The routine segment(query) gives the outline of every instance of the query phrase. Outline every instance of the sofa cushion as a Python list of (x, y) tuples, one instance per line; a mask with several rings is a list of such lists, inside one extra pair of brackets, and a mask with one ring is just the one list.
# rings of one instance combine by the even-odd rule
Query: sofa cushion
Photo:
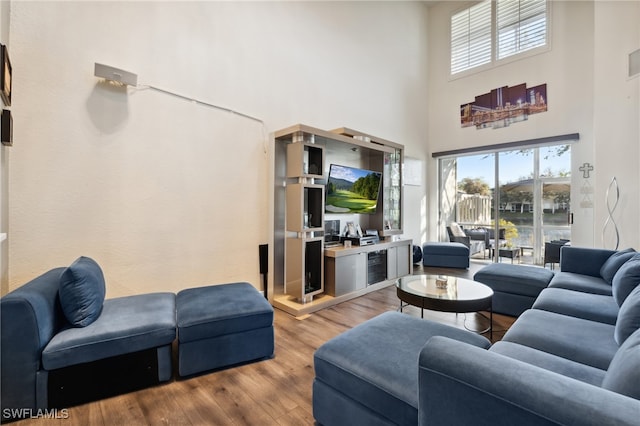
[(616, 252), (607, 259), (601, 268), (600, 274), (604, 280), (611, 284), (614, 276), (620, 267), (636, 253), (634, 249), (630, 248), (620, 251)]
[(640, 284), (640, 253), (638, 253), (625, 262), (618, 270), (613, 278), (612, 287), (613, 296), (618, 305), (622, 306), (626, 297), (630, 294), (633, 289)]
[(77, 327), (85, 327), (92, 323), (99, 317), (102, 310), (106, 292), (104, 276), (100, 267), (93, 259), (84, 256), (79, 258), (68, 267), (64, 271), (60, 279), (59, 296), (62, 309), (69, 323)]
[(637, 330), (626, 340), (617, 352), (612, 361), (606, 373), (602, 383), (603, 388), (640, 400), (640, 330)]
[(539, 309), (584, 319), (615, 325), (619, 311), (619, 307), (612, 296), (589, 293), (560, 288), (548, 288), (543, 290), (533, 304), (532, 309)]
[(614, 338), (615, 326), (536, 309), (532, 309), (524, 312), (505, 334), (502, 341), (513, 342), (597, 368), (606, 370), (619, 347)]
[(461, 226), (457, 223), (456, 222), (452, 222), (450, 226), (451, 232), (453, 236), (458, 237), (465, 237), (466, 235), (464, 231)]
[(597, 277), (573, 272), (557, 272), (549, 284), (549, 288), (563, 288), (578, 291), (597, 294), (612, 295), (612, 285), (608, 283), (600, 276)]
[(556, 373), (600, 387), (607, 371), (569, 360), (565, 358), (515, 343), (503, 341), (499, 341), (490, 348), (490, 351), (537, 366)]
[(622, 345), (626, 339), (638, 329), (640, 328), (640, 286), (637, 286), (626, 299), (620, 309), (615, 327), (615, 339), (618, 344)]
[(105, 300), (103, 311), (99, 318), (88, 327), (80, 328), (70, 327), (61, 331), (53, 337), (42, 353), (42, 362), (44, 369), (51, 370), (112, 357), (167, 345), (175, 340), (176, 332), (175, 305), (175, 293), (151, 293), (110, 299)]

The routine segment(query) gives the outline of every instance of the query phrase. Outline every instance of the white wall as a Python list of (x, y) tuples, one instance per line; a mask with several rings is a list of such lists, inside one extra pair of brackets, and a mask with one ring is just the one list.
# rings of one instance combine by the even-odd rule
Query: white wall
[[(310, 3), (306, 2), (137, 2), (13, 2), (11, 14), (12, 57), (14, 68), (14, 144), (10, 161), (10, 289), (50, 268), (68, 264), (81, 254), (93, 257), (104, 267), (109, 297), (153, 291), (175, 291), (188, 287), (240, 280), (259, 286), (258, 245), (271, 242), (268, 175), (273, 149), (270, 132), (299, 122), (324, 129), (346, 126), (406, 145), (406, 154), (424, 161), (426, 133), (426, 9), (421, 3), (371, 2)], [(137, 72), (140, 84), (150, 84), (264, 119), (265, 125), (149, 90), (112, 88), (93, 76), (94, 61)], [(413, 187), (405, 219), (407, 236), (420, 239), (420, 205), (425, 199), (425, 187)]]
[[(628, 54), (640, 48), (640, 1), (602, 2), (598, 0), (595, 4), (594, 87), (594, 116), (595, 164), (597, 177), (596, 190), (600, 208), (596, 209), (596, 245), (603, 245), (610, 248), (615, 247), (615, 230), (609, 223), (603, 235), (603, 226), (608, 216), (607, 206), (604, 201), (607, 188), (615, 176), (620, 190), (620, 199), (612, 217), (618, 225), (620, 237), (619, 248), (632, 247), (640, 250), (640, 220), (638, 216), (640, 209), (640, 74), (631, 79), (628, 76)], [(612, 208), (615, 201), (612, 188), (609, 203)]]
[[(622, 176), (621, 193), (631, 210), (619, 209), (617, 219), (624, 234), (621, 247), (640, 246), (637, 215), (638, 209), (638, 176), (637, 160), (639, 156), (638, 118), (640, 111), (638, 104), (638, 78), (630, 81), (620, 72), (629, 52), (638, 48), (638, 2), (594, 2), (566, 1), (553, 1), (551, 11), (551, 49), (543, 53), (454, 80), (449, 80), (449, 14), (465, 5), (458, 2), (443, 2), (430, 9), (429, 20), (429, 153), (574, 133), (580, 133), (580, 141), (572, 146), (572, 195), (574, 218), (572, 237), (574, 244), (585, 246), (603, 246), (600, 236), (606, 206), (604, 202), (604, 186), (613, 175)], [(489, 129), (461, 128), (458, 113), (460, 105), (474, 100), (475, 96), (499, 87), (521, 83), (529, 85), (547, 84), (548, 111), (531, 117), (526, 121), (498, 130)], [(589, 182), (595, 188), (593, 208), (581, 208), (583, 178), (578, 169), (586, 161), (596, 167)], [(435, 238), (438, 206), (437, 187), (429, 185), (429, 238)], [(431, 159), (428, 169), (429, 182), (437, 182), (437, 162)]]

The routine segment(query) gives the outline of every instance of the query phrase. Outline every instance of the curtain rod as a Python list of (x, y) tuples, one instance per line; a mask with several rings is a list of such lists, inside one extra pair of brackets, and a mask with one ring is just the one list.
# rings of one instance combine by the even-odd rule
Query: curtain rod
[(579, 141), (579, 133), (568, 134), (548, 137), (546, 137), (496, 144), (474, 147), (445, 151), (441, 151), (432, 153), (432, 158), (436, 158), (450, 156), (479, 152), (502, 150), (510, 148), (518, 148), (527, 146), (544, 145), (550, 144), (555, 142), (572, 141)]

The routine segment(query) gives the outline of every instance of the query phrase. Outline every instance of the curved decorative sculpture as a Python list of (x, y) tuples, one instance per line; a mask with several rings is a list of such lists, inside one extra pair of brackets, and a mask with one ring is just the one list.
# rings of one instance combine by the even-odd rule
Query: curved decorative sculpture
[[(619, 189), (616, 177), (614, 176), (607, 189), (605, 196), (605, 201), (607, 206), (608, 216), (604, 223), (602, 231), (602, 241), (605, 246), (605, 235), (607, 227), (611, 222), (615, 233), (615, 242), (616, 242), (614, 250), (617, 250), (619, 245), (619, 232), (618, 227), (613, 217), (613, 214), (617, 206), (619, 199)], [(610, 191), (615, 187), (615, 201), (612, 207), (609, 205)]]

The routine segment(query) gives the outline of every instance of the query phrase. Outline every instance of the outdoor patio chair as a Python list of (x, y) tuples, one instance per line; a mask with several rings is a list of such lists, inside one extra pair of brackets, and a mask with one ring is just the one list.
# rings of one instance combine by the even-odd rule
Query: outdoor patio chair
[(464, 229), (457, 223), (453, 222), (451, 225), (446, 227), (450, 242), (456, 242), (461, 243), (468, 247), (469, 249), (470, 256), (476, 253), (484, 252), (487, 247), (488, 237), (485, 229), (480, 228), (478, 229)]
[(506, 236), (506, 228), (500, 228), (499, 231), (497, 244), (496, 246), (495, 229), (493, 228), (485, 228), (487, 232), (488, 239), (487, 248), (491, 255), (492, 249), (498, 248), (505, 247), (507, 243)]
[(545, 242), (544, 259), (544, 268), (549, 263), (551, 269), (554, 269), (554, 264), (560, 262), (560, 253), (561, 247), (568, 243), (568, 240), (554, 240), (550, 242)]

